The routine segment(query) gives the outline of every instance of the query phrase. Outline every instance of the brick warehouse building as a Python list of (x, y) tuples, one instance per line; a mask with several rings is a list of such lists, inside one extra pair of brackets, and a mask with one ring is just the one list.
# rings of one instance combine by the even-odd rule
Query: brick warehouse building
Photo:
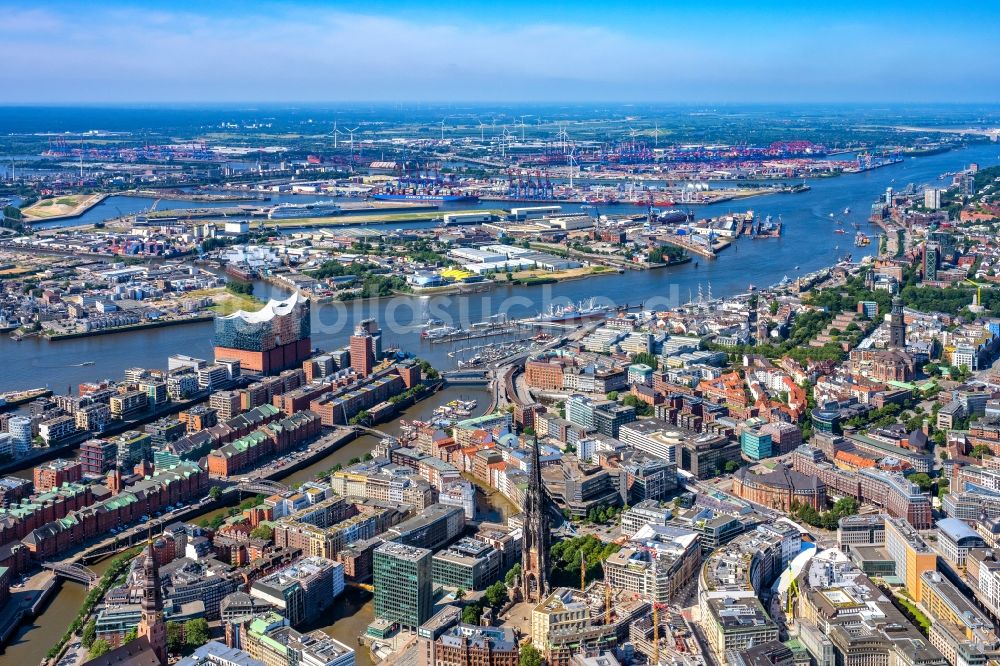
[(225, 359), (239, 360), (241, 369), (267, 374), (299, 366), (309, 357), (311, 346), (310, 304), (307, 299), (296, 293), (282, 301), (269, 301), (262, 309), (255, 312), (238, 311), (230, 315), (215, 318), (215, 361)]

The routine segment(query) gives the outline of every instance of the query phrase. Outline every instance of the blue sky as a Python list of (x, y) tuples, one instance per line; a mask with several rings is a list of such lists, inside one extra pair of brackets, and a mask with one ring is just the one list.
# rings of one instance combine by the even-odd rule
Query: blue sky
[(227, 0), (199, 2), (0, 2), (4, 31), (0, 103), (309, 102), (369, 101), (576, 102), (1000, 102), (1000, 2), (768, 2), (694, 1), (460, 2), (234, 2)]

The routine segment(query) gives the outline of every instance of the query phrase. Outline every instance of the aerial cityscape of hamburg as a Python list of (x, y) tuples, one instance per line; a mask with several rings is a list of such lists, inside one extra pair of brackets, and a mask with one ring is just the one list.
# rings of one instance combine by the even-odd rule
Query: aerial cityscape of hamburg
[(1000, 666), (1000, 4), (988, 2), (631, 2), (407, 2), (119, 0), (0, 2), (4, 32), (0, 99), (0, 666)]

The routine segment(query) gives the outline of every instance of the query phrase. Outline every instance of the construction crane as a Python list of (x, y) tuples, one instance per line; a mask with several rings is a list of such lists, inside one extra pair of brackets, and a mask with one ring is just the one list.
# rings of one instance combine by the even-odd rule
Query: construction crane
[(612, 617), (612, 590), (607, 576), (606, 569), (604, 565), (604, 561), (601, 561), (602, 575), (605, 585), (605, 625), (610, 625)]
[(984, 285), (967, 278), (963, 281), (970, 284), (977, 288), (976, 293), (975, 300), (973, 304), (974, 307), (981, 308), (982, 306), (982, 298), (981, 294), (983, 286), (989, 287), (989, 285)]
[(659, 642), (659, 615), (658, 611), (660, 604), (654, 601), (652, 604), (653, 634), (652, 640), (653, 644), (653, 666), (659, 666), (660, 661)]
[(612, 621), (612, 592), (610, 584), (605, 581), (605, 625), (610, 625)]

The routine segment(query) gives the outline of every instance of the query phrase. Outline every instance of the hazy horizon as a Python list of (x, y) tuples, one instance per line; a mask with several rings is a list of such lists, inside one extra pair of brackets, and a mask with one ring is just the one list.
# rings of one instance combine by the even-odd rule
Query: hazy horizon
[(404, 103), (521, 104), (679, 103), (712, 105), (737, 104), (920, 104), (929, 103), (992, 104), (1000, 102), (1000, 42), (994, 35), (1000, 7), (984, 2), (965, 3), (959, 12), (938, 2), (841, 3), (817, 7), (782, 0), (758, 8), (724, 0), (706, 7), (640, 2), (621, 8), (595, 2), (422, 3), (373, 1), (352, 12), (324, 2), (214, 3), (113, 0), (91, 8), (56, 0), (41, 0), (29, 8), (0, 0), (5, 19), (5, 65), (0, 72), (3, 105), (283, 105)]

